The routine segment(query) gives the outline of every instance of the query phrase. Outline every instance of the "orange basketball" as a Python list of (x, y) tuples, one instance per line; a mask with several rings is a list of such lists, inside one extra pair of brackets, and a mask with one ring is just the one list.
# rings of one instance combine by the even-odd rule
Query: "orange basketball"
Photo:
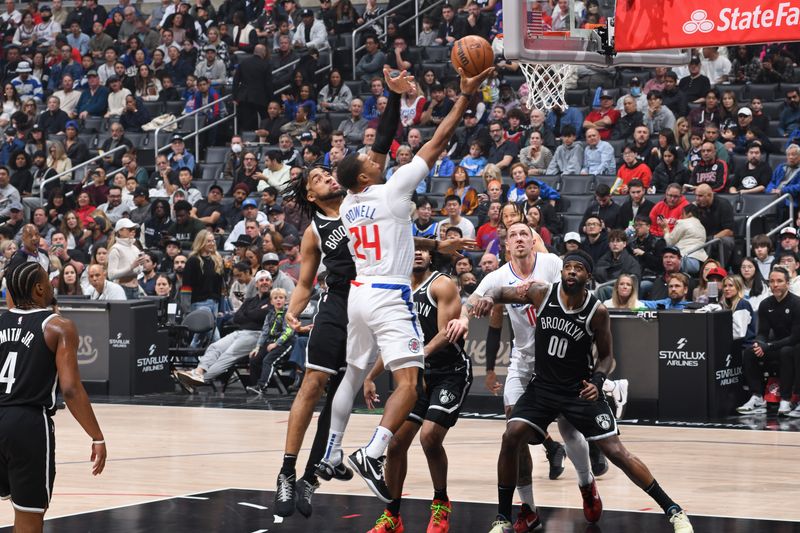
[(467, 36), (455, 42), (451, 52), (451, 61), (457, 73), (459, 67), (463, 69), (465, 73), (468, 77), (476, 76), (494, 64), (494, 54), (490, 43), (481, 37), (472, 35), (473, 36)]

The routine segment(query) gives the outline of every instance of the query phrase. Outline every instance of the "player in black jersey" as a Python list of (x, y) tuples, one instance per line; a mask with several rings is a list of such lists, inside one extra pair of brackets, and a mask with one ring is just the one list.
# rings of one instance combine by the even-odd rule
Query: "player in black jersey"
[(103, 471), (106, 459), (106, 449), (103, 435), (81, 382), (77, 362), (78, 337), (74, 323), (46, 308), (54, 304), (53, 289), (46, 272), (38, 263), (28, 262), (6, 271), (5, 278), (9, 311), (0, 316), (0, 499), (10, 499), (15, 512), (14, 529), (20, 532), (42, 532), (44, 513), (49, 506), (55, 474), (55, 454), (54, 425), (51, 417), (55, 411), (55, 394), (57, 384), (70, 411), (92, 440), (91, 448), (92, 472), (96, 476)]
[[(449, 529), (449, 519), (452, 507), (447, 494), (447, 481), (448, 459), (442, 443), (449, 430), (457, 422), (461, 407), (472, 383), (472, 369), (471, 360), (464, 350), (464, 338), (459, 339), (455, 344), (448, 342), (446, 327), (449, 321), (460, 317), (461, 305), (458, 288), (449, 276), (431, 270), (431, 256), (428, 251), (416, 249), (411, 281), (415, 311), (424, 336), (425, 367), (424, 380), (418, 379), (418, 399), (408, 418), (390, 442), (384, 474), (387, 488), (392, 500), (370, 533), (385, 533), (401, 531), (403, 527), (399, 512), (403, 485), (407, 468), (407, 452), (416, 434), (420, 431), (420, 441), (427, 460), (434, 488), (430, 519), (427, 531), (431, 533), (446, 533)], [(384, 371), (382, 360), (378, 360), (364, 382), (364, 396), (369, 408), (379, 401), (373, 380)]]
[[(539, 284), (518, 288), (499, 288), (490, 290), (472, 308), (474, 316), (485, 316), (495, 303), (515, 303), (532, 304), (537, 311), (535, 375), (512, 411), (504, 436), (498, 466), (498, 515), (490, 533), (511, 533), (510, 520), (519, 446), (542, 441), (548, 426), (559, 415), (563, 416), (591, 441), (596, 442), (605, 456), (661, 506), (677, 533), (692, 533), (693, 529), (684, 511), (661, 488), (645, 464), (625, 448), (619, 438), (615, 418), (601, 391), (603, 383), (614, 365), (609, 315), (607, 309), (585, 288), (593, 270), (593, 261), (585, 252), (579, 251), (565, 255), (561, 282), (552, 285)], [(597, 347), (598, 359), (593, 361), (592, 344)]]
[[(322, 298), (311, 332), (306, 352), (306, 373), (290, 412), (283, 462), (278, 478), (275, 499), (275, 515), (286, 517), (292, 515), (295, 509), (308, 518), (312, 512), (311, 499), (318, 485), (318, 476), (325, 480), (336, 479), (346, 480), (352, 477), (352, 471), (340, 462), (322, 462), (328, 441), (332, 401), (346, 366), (347, 303), (351, 280), (355, 279), (355, 267), (348, 245), (347, 233), (339, 217), (339, 208), (346, 193), (326, 167), (319, 166), (311, 169), (290, 185), (287, 193), (293, 195), (299, 208), (312, 215), (312, 224), (305, 230), (301, 243), (301, 266), (299, 278), (288, 307), (286, 321), (296, 331), (302, 326), (297, 318), (307, 306), (313, 291), (314, 281), (321, 262), (326, 268), (328, 291)], [(399, 120), (399, 99), (396, 114), (388, 106), (381, 120), (379, 136), (368, 155), (371, 160), (383, 166)], [(325, 405), (319, 417), (315, 438), (303, 476), (296, 481), (295, 465), (302, 442), (317, 403), (330, 380), (330, 384)], [(451, 253), (476, 246), (473, 240), (457, 239), (441, 242), (428, 239), (414, 239), (419, 246), (442, 253)], [(402, 80), (386, 76), (388, 85), (403, 84)]]

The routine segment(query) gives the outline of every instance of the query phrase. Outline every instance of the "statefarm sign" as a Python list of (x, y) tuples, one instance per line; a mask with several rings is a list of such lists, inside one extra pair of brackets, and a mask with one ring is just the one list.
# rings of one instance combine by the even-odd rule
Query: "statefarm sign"
[(628, 52), (642, 50), (715, 46), (800, 40), (800, 0), (703, 0), (618, 0), (615, 17), (615, 47), (617, 51)]

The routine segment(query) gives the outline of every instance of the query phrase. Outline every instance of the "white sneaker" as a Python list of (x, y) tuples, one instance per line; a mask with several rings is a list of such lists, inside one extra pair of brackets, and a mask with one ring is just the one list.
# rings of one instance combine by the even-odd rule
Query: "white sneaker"
[(800, 404), (798, 404), (798, 405), (795, 409), (788, 413), (788, 416), (794, 418), (800, 418)]
[(493, 522), (492, 527), (489, 533), (513, 533), (513, 527), (511, 522), (507, 520), (500, 516), (498, 516), (496, 520)]
[(695, 533), (688, 517), (684, 511), (680, 511), (682, 512), (675, 514), (670, 517), (670, 523), (673, 525), (675, 533)]
[(778, 414), (778, 415), (783, 416), (787, 416), (792, 410), (791, 404), (790, 402), (785, 400), (781, 400), (779, 405)]
[[(766, 414), (766, 401), (761, 397), (756, 395), (752, 395), (750, 399), (744, 404), (736, 409), (738, 413), (747, 415), (754, 414)], [(800, 416), (800, 413), (797, 415)]]
[(627, 404), (628, 398), (628, 387), (629, 383), (627, 379), (623, 379), (619, 380), (615, 380), (615, 387), (613, 391), (613, 396), (615, 401), (616, 407), (615, 417), (619, 419), (622, 415), (624, 406)]

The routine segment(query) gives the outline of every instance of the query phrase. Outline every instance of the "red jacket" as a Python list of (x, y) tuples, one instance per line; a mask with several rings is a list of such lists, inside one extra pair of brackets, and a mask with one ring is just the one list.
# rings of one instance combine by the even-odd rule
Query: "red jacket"
[(638, 160), (637, 163), (634, 167), (630, 167), (626, 164), (624, 164), (618, 169), (617, 176), (622, 178), (624, 184), (627, 186), (632, 179), (638, 179), (642, 181), (645, 189), (649, 188), (652, 177), (652, 172), (646, 164)]
[(683, 209), (689, 203), (683, 195), (681, 199), (675, 207), (671, 208), (666, 204), (664, 200), (657, 202), (650, 212), (651, 225), (650, 232), (654, 237), (663, 237), (664, 234), (662, 229), (657, 222), (659, 215), (663, 216), (667, 221), (670, 231), (674, 228), (677, 220), (681, 218)]

